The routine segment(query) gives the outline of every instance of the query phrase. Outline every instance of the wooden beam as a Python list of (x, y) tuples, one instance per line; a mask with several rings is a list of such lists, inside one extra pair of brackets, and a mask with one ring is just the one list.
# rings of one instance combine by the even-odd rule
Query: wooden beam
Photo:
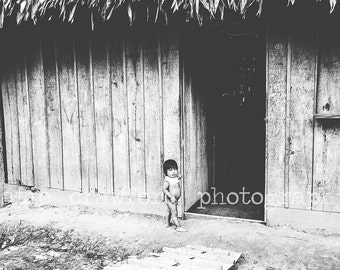
[[(4, 153), (5, 153), (3, 135), (4, 137), (4, 117), (3, 108), (2, 95), (0, 92), (0, 208), (3, 206), (5, 177), (5, 162), (6, 162)], [(1, 91), (2, 91), (1, 87), (0, 90)]]
[(4, 152), (3, 135), (4, 131), (3, 118), (2, 101), (1, 96), (0, 94), (1, 117), (0, 122), (0, 207), (4, 206), (3, 205), (4, 193), (5, 173), (4, 171), (5, 165), (4, 166), (5, 161)]

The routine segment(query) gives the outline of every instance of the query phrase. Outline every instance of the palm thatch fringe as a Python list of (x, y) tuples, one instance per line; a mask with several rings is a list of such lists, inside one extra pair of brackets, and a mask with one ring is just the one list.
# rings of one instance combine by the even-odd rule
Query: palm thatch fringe
[[(3, 28), (5, 18), (10, 16), (15, 12), (17, 25), (24, 21), (32, 20), (35, 24), (38, 19), (44, 17), (48, 11), (54, 10), (54, 15), (50, 15), (49, 20), (54, 16), (60, 17), (63, 21), (74, 22), (75, 11), (80, 7), (84, 7), (90, 9), (92, 13), (92, 24), (93, 22), (93, 13), (97, 13), (103, 21), (109, 20), (112, 15), (113, 11), (120, 7), (125, 8), (131, 24), (133, 23), (135, 16), (134, 3), (139, 2), (145, 2), (147, 7), (147, 18), (149, 18), (149, 5), (156, 5), (157, 9), (155, 17), (156, 22), (159, 14), (163, 14), (167, 20), (168, 13), (174, 13), (180, 10), (186, 10), (192, 19), (195, 15), (200, 23), (202, 20), (202, 11), (206, 10), (213, 17), (218, 15), (223, 19), (225, 9), (231, 9), (244, 15), (250, 6), (257, 5), (257, 14), (259, 17), (262, 11), (263, 0), (0, 0), (0, 28)], [(337, 0), (328, 0), (330, 5), (330, 14), (334, 10)], [(288, 5), (293, 5), (296, 0), (286, 0)], [(171, 6), (171, 8), (165, 8), (165, 6)]]

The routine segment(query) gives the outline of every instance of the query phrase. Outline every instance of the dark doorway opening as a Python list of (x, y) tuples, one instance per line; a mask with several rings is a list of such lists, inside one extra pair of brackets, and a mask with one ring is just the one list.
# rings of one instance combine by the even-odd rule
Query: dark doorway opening
[(251, 24), (238, 24), (229, 26), (217, 27), (207, 30), (205, 34), (201, 35), (200, 44), (203, 48), (201, 55), (204, 64), (203, 71), (207, 92), (207, 123), (208, 135), (209, 191), (202, 196), (189, 210), (190, 212), (240, 218), (264, 221), (265, 178), (265, 134), (266, 58), (265, 31), (261, 25)]

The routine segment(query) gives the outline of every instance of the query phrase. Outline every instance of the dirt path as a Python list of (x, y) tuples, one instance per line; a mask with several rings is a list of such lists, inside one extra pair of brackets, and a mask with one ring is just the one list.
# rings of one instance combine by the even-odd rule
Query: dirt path
[(244, 258), (237, 267), (241, 269), (340, 269), (340, 236), (321, 232), (307, 232), (294, 230), (288, 227), (269, 227), (259, 224), (217, 219), (188, 219), (182, 222), (183, 226), (188, 229), (188, 233), (178, 233), (172, 228), (164, 228), (162, 218), (154, 216), (120, 213), (108, 210), (94, 209), (82, 207), (36, 207), (30, 202), (22, 204), (14, 204), (0, 210), (0, 269), (102, 269), (124, 259), (130, 255), (144, 256), (151, 252), (159, 252), (164, 246), (177, 247), (189, 244), (196, 244), (226, 249), (241, 252)]

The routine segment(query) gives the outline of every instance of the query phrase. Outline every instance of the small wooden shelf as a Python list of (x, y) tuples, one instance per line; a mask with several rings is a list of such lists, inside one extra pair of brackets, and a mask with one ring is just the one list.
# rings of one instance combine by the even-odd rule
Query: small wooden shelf
[(316, 119), (327, 119), (325, 120), (330, 119), (340, 119), (340, 114), (338, 115), (333, 115), (319, 114), (315, 114), (314, 117)]

